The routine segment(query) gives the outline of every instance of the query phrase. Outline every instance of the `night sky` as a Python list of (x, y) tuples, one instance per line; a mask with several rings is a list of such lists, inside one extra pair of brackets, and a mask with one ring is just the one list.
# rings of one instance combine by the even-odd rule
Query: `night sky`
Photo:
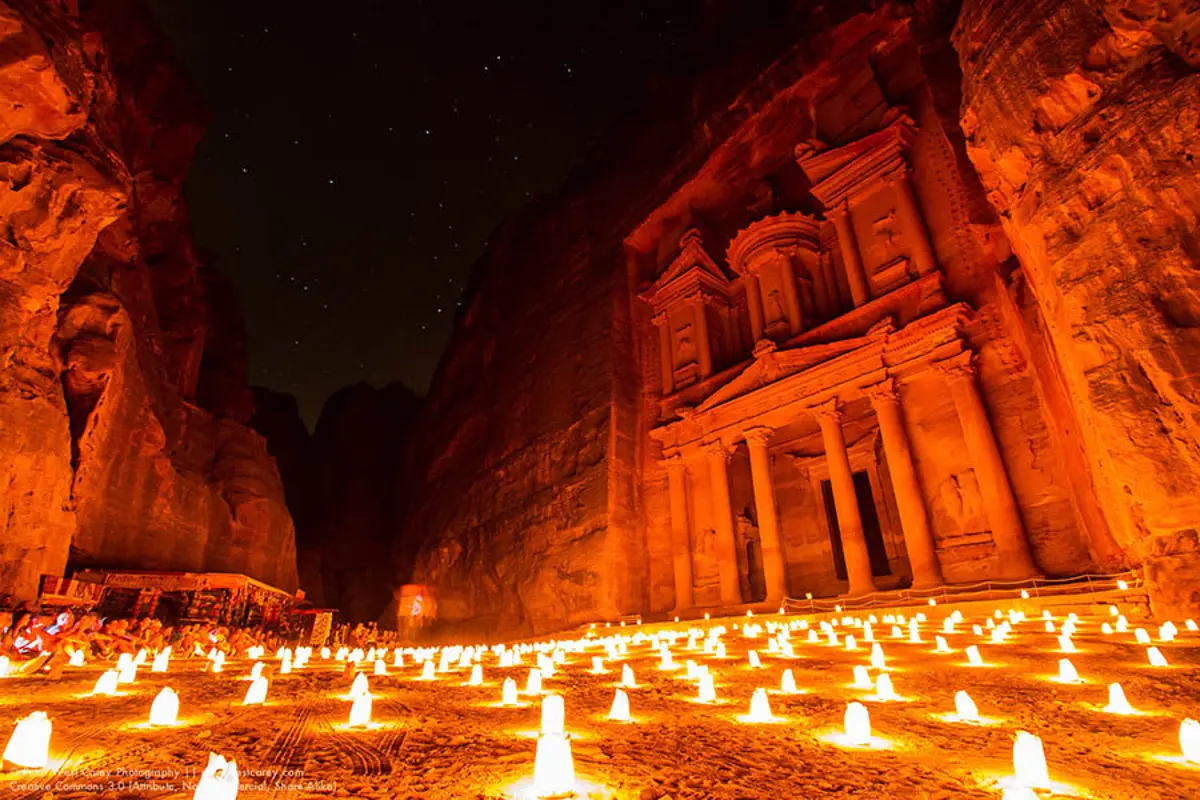
[(379, 386), (397, 379), (423, 394), (447, 339), (469, 271), (496, 226), (537, 194), (552, 192), (616, 119), (638, 100), (652, 76), (682, 58), (701, 3), (688, 0), (618, 0), (599, 3), (502, 1), (452, 2), (402, 0), (312, 4), (266, 0), (154, 0), (155, 9), (182, 63), (206, 99), (212, 118), (187, 183), (197, 240), (235, 281), (246, 317), (250, 382), (295, 394), (311, 428), (325, 399), (338, 388), (363, 379)]

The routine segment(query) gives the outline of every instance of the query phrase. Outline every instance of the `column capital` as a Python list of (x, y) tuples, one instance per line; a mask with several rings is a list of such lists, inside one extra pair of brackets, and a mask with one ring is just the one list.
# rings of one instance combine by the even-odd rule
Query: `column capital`
[(748, 445), (766, 447), (774, 433), (774, 429), (764, 426), (757, 426), (748, 429), (743, 433)]
[(698, 291), (688, 297), (688, 301), (696, 307), (710, 306), (714, 304), (715, 298), (711, 293), (703, 291)]
[(820, 423), (830, 422), (839, 423), (841, 419), (841, 411), (839, 399), (835, 397), (824, 402), (811, 406), (807, 409)]
[(878, 406), (884, 404), (895, 405), (899, 403), (899, 396), (895, 384), (894, 378), (888, 377), (878, 383), (871, 385), (862, 387), (863, 393), (870, 401), (873, 406)]
[(977, 368), (974, 362), (974, 353), (968, 350), (956, 355), (932, 363), (933, 369), (950, 383), (969, 381), (974, 379), (977, 373)]
[(667, 326), (668, 322), (668, 318), (666, 312), (657, 312), (651, 318), (652, 324), (659, 328), (663, 328)]
[(732, 456), (736, 448), (732, 446), (727, 445), (719, 439), (701, 444), (701, 446), (710, 459), (720, 458), (727, 462)]
[(685, 468), (685, 463), (682, 455), (676, 452), (663, 458), (669, 472), (682, 472)]

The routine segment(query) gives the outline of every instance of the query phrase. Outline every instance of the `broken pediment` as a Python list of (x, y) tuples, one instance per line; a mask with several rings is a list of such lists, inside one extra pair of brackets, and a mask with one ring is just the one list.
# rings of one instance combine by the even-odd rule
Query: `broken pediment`
[(680, 241), (679, 253), (648, 289), (640, 296), (658, 309), (677, 297), (681, 297), (701, 289), (713, 290), (722, 295), (728, 295), (732, 285), (724, 272), (707, 253), (702, 244), (699, 231), (693, 228), (683, 234)]

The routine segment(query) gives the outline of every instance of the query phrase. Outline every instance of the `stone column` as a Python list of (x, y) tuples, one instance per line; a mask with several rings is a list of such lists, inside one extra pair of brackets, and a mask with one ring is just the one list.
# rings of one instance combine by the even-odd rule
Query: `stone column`
[(741, 603), (736, 544), (728, 476), (728, 462), (733, 450), (718, 441), (706, 445), (706, 455), (709, 467), (711, 487), (711, 506), (715, 517), (714, 521), (718, 559), (720, 596), (722, 606), (733, 606)]
[(830, 210), (829, 215), (834, 224), (845, 267), (847, 279), (854, 305), (861, 306), (870, 300), (870, 293), (862, 262), (850, 219), (848, 206), (844, 206)]
[(674, 361), (671, 343), (671, 333), (668, 316), (664, 313), (658, 313), (652, 319), (654, 325), (658, 328), (661, 363), (660, 367), (662, 374), (662, 392), (664, 396), (669, 395), (674, 391)]
[(937, 266), (936, 259), (924, 221), (916, 200), (907, 171), (903, 171), (891, 184), (897, 206), (897, 212), (902, 224), (906, 240), (910, 247), (917, 274), (924, 275), (935, 270)]
[(924, 500), (917, 478), (912, 458), (911, 448), (893, 378), (889, 378), (882, 382), (864, 389), (876, 413), (893, 488), (896, 499), (909, 561), (912, 571), (914, 588), (938, 587), (944, 583)]
[(794, 271), (792, 257), (782, 251), (779, 255), (780, 261), (781, 279), (783, 286), (786, 309), (789, 319), (789, 329), (792, 336), (798, 335), (801, 331), (803, 324), (803, 313), (798, 293), (796, 277)]
[(753, 338), (752, 345), (763, 338), (765, 325), (760, 286), (756, 275), (748, 272), (743, 275), (746, 292), (747, 302)]
[(965, 352), (933, 364), (948, 383), (963, 431), (968, 454), (976, 474), (997, 552), (1000, 578), (1021, 579), (1039, 576), (1040, 572), (1034, 562), (1005, 466), (985, 407), (976, 382), (976, 372), (971, 352)]
[(766, 602), (774, 606), (780, 604), (787, 594), (785, 558), (783, 552), (781, 531), (768, 452), (768, 444), (773, 431), (765, 427), (757, 427), (746, 430), (745, 435), (749, 451), (755, 504), (757, 512), (763, 564), (763, 570), (766, 587)]
[(678, 454), (666, 459), (668, 475), (672, 537), (673, 569), (675, 594), (675, 611), (683, 610), (694, 606), (693, 577), (691, 543), (688, 518), (684, 461)]
[(706, 308), (709, 299), (702, 293), (692, 298), (697, 342), (696, 343), (699, 361), (700, 375), (702, 379), (711, 375), (713, 370), (713, 363)]
[(811, 409), (820, 424), (834, 500), (839, 531), (846, 565), (849, 584), (848, 594), (853, 597), (874, 592), (875, 587), (868, 549), (859, 512), (852, 471), (841, 426), (841, 415), (836, 398)]

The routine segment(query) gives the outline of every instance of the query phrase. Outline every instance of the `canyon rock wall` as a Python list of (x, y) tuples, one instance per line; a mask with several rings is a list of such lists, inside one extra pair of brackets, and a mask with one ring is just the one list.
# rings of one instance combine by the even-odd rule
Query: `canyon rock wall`
[(1126, 562), (1144, 568), (1155, 611), (1161, 615), (1192, 614), (1200, 607), (1200, 406), (1197, 374), (1200, 369), (1200, 168), (1200, 8), (1179, 2), (967, 0), (953, 35), (963, 74), (962, 126), (967, 148), (1021, 264), (1020, 288), (1029, 298), (1030, 349), (1042, 351), (1057, 424), (1076, 453), (1073, 474), (1100, 498), (1099, 511)]
[(277, 469), (261, 437), (245, 425), (254, 406), (246, 381), (240, 313), (229, 283), (200, 257), (192, 243), (182, 185), (203, 127), (198, 99), (172, 63), (169, 50), (146, 7), (131, 0), (106, 0), (80, 9), (74, 2), (0, 2), (0, 26), (6, 57), (0, 67), (0, 185), (0, 216), (5, 234), (0, 249), (0, 443), (6, 508), (0, 528), (0, 591), (32, 598), (41, 574), (62, 574), (67, 565), (241, 572), (288, 590), (297, 586), (293, 532)]
[(295, 522), (300, 583), (314, 605), (339, 608), (349, 620), (378, 621), (390, 605), (395, 587), (408, 579), (414, 554), (394, 545), (400, 540), (398, 533), (409, 496), (406, 451), (420, 398), (402, 384), (394, 383), (378, 389), (362, 382), (342, 389), (327, 399), (311, 436), (299, 416), (296, 400), (288, 395), (256, 386), (254, 390), (256, 412), (250, 424), (266, 438), (268, 448), (279, 465), (289, 509)]

